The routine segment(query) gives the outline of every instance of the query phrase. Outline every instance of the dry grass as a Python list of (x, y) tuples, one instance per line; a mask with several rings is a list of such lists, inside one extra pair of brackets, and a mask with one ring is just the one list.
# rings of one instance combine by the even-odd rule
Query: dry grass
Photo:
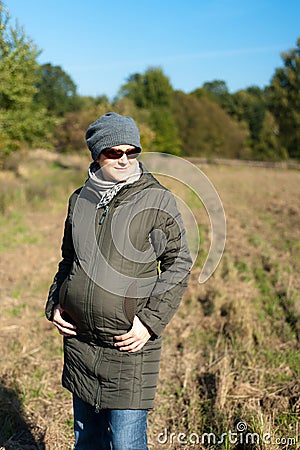
[[(297, 438), (300, 404), (299, 365), (299, 321), (300, 305), (299, 286), (300, 213), (299, 198), (300, 172), (292, 170), (226, 166), (201, 166), (215, 185), (224, 203), (228, 227), (227, 245), (222, 261), (214, 275), (203, 285), (198, 284), (199, 267), (194, 267), (189, 287), (179, 310), (165, 333), (161, 371), (155, 410), (149, 415), (149, 437), (151, 450), (186, 448), (259, 449), (294, 449), (297, 443), (288, 440)], [(73, 441), (71, 399), (69, 394), (60, 387), (62, 361), (61, 338), (44, 316), (43, 310), (48, 288), (60, 257), (59, 250), (67, 198), (78, 177), (70, 168), (50, 167), (48, 160), (31, 182), (40, 189), (40, 197), (32, 202), (29, 179), (10, 180), (10, 187), (16, 194), (7, 191), (0, 226), (2, 235), (0, 266), (0, 365), (1, 371), (0, 394), (0, 448), (8, 450), (28, 449), (71, 449)], [(261, 442), (247, 445), (238, 434), (239, 442), (230, 441), (228, 431), (236, 431), (236, 424), (241, 421), (247, 423), (248, 431), (257, 433)], [(202, 209), (195, 202), (191, 206), (202, 225), (201, 230), (206, 252), (208, 222)], [(206, 433), (213, 433), (219, 441), (223, 432), (228, 434), (221, 444), (209, 445)], [(182, 446), (178, 441), (184, 439), (178, 433), (185, 433), (188, 442)], [(264, 433), (271, 433), (270, 442), (263, 442)], [(163, 444), (162, 434), (166, 431), (169, 440)], [(85, 160), (82, 165), (81, 180), (87, 167)]]

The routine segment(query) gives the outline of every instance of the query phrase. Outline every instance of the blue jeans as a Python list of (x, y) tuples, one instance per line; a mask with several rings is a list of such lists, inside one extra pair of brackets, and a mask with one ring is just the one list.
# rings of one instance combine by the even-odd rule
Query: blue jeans
[(96, 413), (94, 407), (83, 401), (74, 395), (73, 400), (74, 416), (75, 450), (148, 450), (146, 430), (147, 430), (147, 418), (148, 410), (126, 410), (104, 409)]

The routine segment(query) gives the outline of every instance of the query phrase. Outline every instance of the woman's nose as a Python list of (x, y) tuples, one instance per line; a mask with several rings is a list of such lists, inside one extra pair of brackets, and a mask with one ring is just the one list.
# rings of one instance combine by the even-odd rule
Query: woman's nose
[(128, 159), (126, 153), (123, 153), (122, 157), (118, 159), (120, 160), (119, 161), (123, 163), (127, 163)]

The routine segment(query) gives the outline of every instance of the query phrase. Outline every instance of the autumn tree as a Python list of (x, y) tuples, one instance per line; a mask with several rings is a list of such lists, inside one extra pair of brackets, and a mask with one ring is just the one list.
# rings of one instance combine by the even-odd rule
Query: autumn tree
[(197, 98), (193, 95), (177, 91), (174, 96), (174, 113), (179, 131), (179, 135), (183, 146), (183, 154), (189, 156), (240, 158), (249, 157), (249, 150), (247, 150), (246, 145), (248, 134), (246, 127), (236, 122), (221, 108), (214, 102), (205, 97), (201, 98)]

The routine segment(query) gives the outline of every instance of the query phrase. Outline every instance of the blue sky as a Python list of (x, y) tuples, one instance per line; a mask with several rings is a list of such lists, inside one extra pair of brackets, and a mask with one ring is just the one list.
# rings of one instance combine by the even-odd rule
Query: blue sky
[(75, 82), (79, 94), (95, 96), (104, 94), (112, 99), (131, 74), (145, 72), (149, 66), (161, 67), (174, 88), (188, 93), (201, 86), (204, 82), (219, 79), (224, 80), (231, 92), (254, 85), (262, 87), (268, 84), (276, 68), (282, 65), (280, 53), (295, 47), (297, 39), (300, 35), (300, 0), (294, 0), (162, 0), (3, 0), (10, 12), (12, 24), (17, 20), (24, 27), (25, 32), (42, 51), (38, 62), (59, 65)]

